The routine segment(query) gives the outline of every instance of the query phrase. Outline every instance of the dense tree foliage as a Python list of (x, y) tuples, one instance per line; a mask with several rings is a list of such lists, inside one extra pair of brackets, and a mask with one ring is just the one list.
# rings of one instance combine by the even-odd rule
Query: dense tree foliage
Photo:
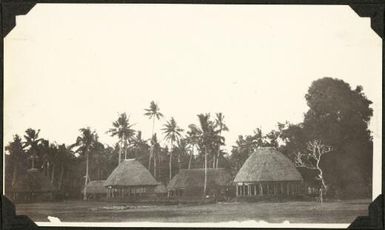
[[(305, 114), (303, 123), (297, 124), (283, 124), (280, 128), (280, 136), (284, 142), (282, 149), (291, 159), (297, 152), (306, 152), (306, 143), (317, 138), (327, 145), (331, 146), (333, 150), (330, 154), (326, 154), (319, 164), (324, 168), (324, 176), (329, 188), (329, 196), (335, 195), (339, 197), (360, 196), (371, 193), (372, 165), (373, 150), (371, 133), (367, 127), (373, 112), (370, 106), (372, 102), (365, 97), (361, 85), (352, 90), (350, 85), (342, 80), (326, 77), (313, 82), (305, 96), (309, 109)], [(315, 174), (314, 171), (301, 169), (301, 172), (309, 183), (316, 183), (313, 179)]]
[(330, 78), (323, 78), (313, 82), (305, 97), (309, 108), (303, 123), (304, 131), (308, 137), (312, 139), (319, 138), (325, 143), (333, 147), (334, 154), (325, 155), (325, 159), (322, 163), (328, 167), (325, 173), (325, 177), (334, 188), (336, 192), (345, 194), (360, 190), (359, 187), (370, 187), (372, 167), (372, 140), (368, 125), (373, 112), (370, 106), (372, 102), (368, 100), (364, 94), (361, 85), (352, 90), (350, 85), (341, 80)]

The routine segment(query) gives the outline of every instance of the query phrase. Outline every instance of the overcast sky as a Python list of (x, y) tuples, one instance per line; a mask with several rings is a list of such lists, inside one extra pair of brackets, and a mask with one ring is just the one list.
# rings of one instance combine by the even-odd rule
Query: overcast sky
[[(159, 129), (172, 115), (184, 130), (190, 123), (199, 123), (196, 114), (222, 112), (230, 131), (225, 134), (228, 150), (240, 134), (250, 134), (258, 127), (267, 132), (276, 127), (277, 122), (300, 122), (307, 108), (304, 96), (312, 81), (327, 76), (343, 79), (354, 87), (362, 85), (365, 93), (374, 103), (373, 107), (381, 105), (381, 40), (370, 28), (370, 19), (359, 17), (347, 6), (183, 5), (94, 5), (38, 4), (25, 16), (17, 17), (17, 25), (5, 39), (4, 114), (4, 142), (8, 143), (14, 134), (23, 135), (27, 128), (41, 129), (41, 137), (60, 143), (72, 144), (79, 133), (79, 128), (88, 126), (97, 131), (103, 143), (112, 144), (118, 141), (105, 134), (120, 113), (127, 112), (135, 128), (141, 130), (145, 138), (150, 138), (152, 122), (144, 116), (144, 109), (155, 99), (166, 118), (156, 123)], [(376, 135), (380, 132), (380, 109), (376, 109), (371, 126)]]

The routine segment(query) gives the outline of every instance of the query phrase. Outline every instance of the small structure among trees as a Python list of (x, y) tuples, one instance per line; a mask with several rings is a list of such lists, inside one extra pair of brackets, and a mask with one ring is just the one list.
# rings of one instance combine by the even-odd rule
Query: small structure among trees
[(118, 166), (110, 175), (106, 180), (104, 184), (107, 188), (107, 199), (126, 199), (150, 196), (154, 194), (155, 187), (159, 184), (147, 169), (140, 163), (134, 159), (124, 159)]
[[(88, 183), (86, 187), (87, 193), (87, 197), (95, 199), (98, 199), (105, 198), (107, 194), (107, 189), (104, 185), (105, 180), (93, 180)], [(84, 188), (83, 189), (84, 191)]]
[[(199, 168), (197, 169), (183, 169), (176, 175), (172, 179), (169, 183), (167, 187), (169, 197), (179, 199), (195, 199), (193, 198), (201, 199), (204, 192), (204, 188), (205, 168)], [(229, 190), (232, 182), (232, 178), (229, 172), (228, 172), (223, 168), (207, 168), (207, 182), (206, 195), (213, 197), (217, 199), (222, 199), (228, 197)]]
[(234, 180), (236, 184), (236, 197), (254, 197), (293, 196), (298, 195), (303, 193), (303, 185), (302, 187), (303, 178), (289, 158), (271, 147), (265, 147), (257, 149), (253, 154), (250, 155), (237, 174)]
[(57, 190), (55, 186), (51, 182), (49, 177), (44, 175), (44, 173), (39, 170), (34, 168), (28, 170), (26, 174), (20, 176), (20, 177), (13, 187), (13, 199), (16, 201), (27, 201), (48, 200), (52, 200), (54, 197), (54, 195)]

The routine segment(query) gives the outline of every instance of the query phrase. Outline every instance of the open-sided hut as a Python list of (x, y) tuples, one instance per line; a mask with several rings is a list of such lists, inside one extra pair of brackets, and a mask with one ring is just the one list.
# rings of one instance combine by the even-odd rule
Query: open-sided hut
[(26, 174), (20, 176), (13, 187), (13, 196), (14, 200), (52, 200), (56, 191), (57, 191), (56, 187), (52, 184), (49, 177), (39, 170), (35, 168), (28, 170)]
[[(169, 197), (180, 198), (185, 198), (202, 197), (203, 193), (204, 185), (204, 181), (205, 171), (203, 167), (198, 169), (182, 169), (179, 173), (175, 175), (169, 183), (167, 187)], [(210, 196), (221, 197), (226, 197), (228, 192), (229, 187), (232, 182), (232, 178), (229, 172), (222, 168), (215, 169), (213, 168), (207, 168), (207, 183), (206, 194)]]
[[(86, 189), (87, 196), (88, 196), (91, 198), (98, 199), (106, 197), (107, 193), (107, 189), (104, 185), (105, 180), (93, 180), (95, 181), (91, 181), (87, 184)], [(84, 189), (83, 187), (83, 191), (84, 193)]]
[(300, 194), (303, 192), (302, 183), (303, 179), (291, 160), (284, 155), (273, 148), (260, 148), (250, 155), (237, 174), (234, 180), (236, 184), (236, 197), (269, 196), (292, 196)]
[(151, 174), (141, 163), (134, 159), (126, 159), (119, 164), (105, 181), (103, 186), (107, 187), (107, 198), (128, 198), (132, 197), (145, 196), (154, 194), (155, 187), (159, 184)]

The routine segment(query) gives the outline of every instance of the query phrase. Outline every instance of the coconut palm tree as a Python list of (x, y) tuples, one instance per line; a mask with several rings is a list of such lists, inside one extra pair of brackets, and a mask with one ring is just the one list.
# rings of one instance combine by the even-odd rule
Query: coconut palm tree
[(127, 156), (127, 151), (125, 151), (129, 142), (135, 134), (135, 130), (131, 128), (133, 125), (129, 123), (129, 119), (126, 114), (127, 113), (122, 113), (116, 121), (111, 124), (113, 124), (113, 128), (109, 129), (106, 133), (110, 133), (112, 137), (117, 136), (119, 139), (119, 150), (118, 165), (120, 164), (121, 160), (122, 153), (125, 152), (125, 160)]
[(148, 144), (146, 140), (142, 139), (142, 132), (140, 131), (138, 131), (133, 139), (133, 156), (138, 160), (144, 165), (146, 161), (147, 160), (144, 158), (148, 157), (144, 154), (150, 152), (148, 151), (149, 147)]
[(36, 131), (33, 129), (30, 128), (25, 131), (26, 135), (24, 135), (25, 141), (24, 143), (23, 141), (23, 148), (28, 148), (28, 152), (30, 153), (30, 157), (32, 161), (32, 164), (31, 169), (35, 169), (35, 159), (38, 158), (38, 146), (41, 141), (43, 141), (43, 139), (41, 138), (39, 138), (40, 129)]
[(159, 165), (160, 167), (160, 158), (159, 154), (161, 150), (161, 148), (157, 138), (157, 134), (155, 133), (151, 139), (151, 144), (150, 148), (153, 153), (154, 163), (154, 170), (155, 170), (154, 174), (155, 176), (160, 175), (160, 170), (158, 166)]
[(167, 121), (162, 130), (165, 135), (165, 139), (170, 142), (171, 147), (169, 163), (169, 178), (171, 181), (172, 177), (172, 154), (175, 143), (180, 140), (181, 135), (181, 131), (182, 133), (183, 129), (179, 128), (174, 118), (173, 117), (169, 120), (171, 121)]
[(51, 183), (54, 183), (56, 166), (58, 163), (57, 155), (58, 153), (58, 148), (55, 144), (51, 143), (47, 140), (42, 140), (40, 144), (38, 146), (38, 152), (40, 153), (40, 157), (41, 163), (42, 161), (41, 167), (44, 171), (45, 175), (50, 177), (51, 181)]
[(198, 148), (199, 151), (200, 138), (201, 132), (195, 125), (190, 125), (188, 126), (190, 130), (188, 131), (187, 132), (187, 137), (186, 137), (189, 148), (189, 153), (190, 153), (188, 165), (188, 169), (191, 169), (192, 160), (194, 151), (194, 149)]
[[(155, 121), (156, 120), (158, 120), (163, 117), (163, 115), (160, 111), (160, 109), (158, 105), (153, 101), (151, 101), (150, 106), (149, 108), (145, 109), (145, 111), (146, 111), (144, 115), (148, 117), (153, 121), (152, 128), (152, 132), (151, 137), (152, 139), (154, 135)], [(156, 159), (154, 155), (154, 147), (152, 146), (150, 151), (150, 155), (149, 159), (148, 168), (150, 170), (151, 163), (151, 159), (154, 158), (154, 167), (153, 172), (155, 179), (156, 177)]]
[(182, 161), (184, 164), (186, 158), (190, 153), (191, 155), (191, 145), (189, 145), (187, 137), (185, 138), (181, 138), (178, 142), (177, 140), (176, 148), (178, 167), (178, 171), (179, 173), (182, 167)]
[(54, 184), (55, 180), (55, 176), (56, 166), (59, 162), (58, 161), (57, 155), (58, 157), (58, 147), (56, 145), (52, 144), (49, 146), (48, 157), (50, 167), (51, 165), (49, 173), (50, 172), (51, 183)]
[[(229, 130), (227, 126), (224, 122), (224, 115), (221, 113), (216, 113), (216, 117), (215, 124), (218, 128), (219, 130), (218, 129), (219, 134), (218, 134), (221, 138), (222, 131), (227, 131)], [(216, 154), (214, 154), (213, 164), (213, 168), (218, 168), (220, 152), (220, 149), (221, 143), (219, 143)], [(224, 141), (224, 138), (223, 139)]]
[(211, 125), (212, 127), (210, 120), (209, 121), (210, 115), (208, 114), (199, 114), (198, 117), (201, 130), (201, 135), (202, 143), (204, 147), (204, 189), (203, 193), (204, 197), (206, 197), (207, 183), (207, 163), (208, 147), (210, 144), (210, 139)]
[(88, 181), (90, 180), (89, 175), (89, 155), (95, 146), (98, 141), (98, 137), (97, 134), (88, 127), (80, 129), (81, 135), (77, 137), (76, 141), (74, 145), (79, 147), (76, 151), (76, 152), (81, 154), (86, 157), (86, 164), (85, 181), (84, 186), (83, 199), (85, 200), (87, 199), (87, 195), (86, 190)]
[(204, 153), (204, 169), (205, 173), (204, 180), (204, 189), (203, 193), (204, 197), (206, 196), (207, 186), (207, 166), (208, 168), (207, 161), (209, 150), (212, 151), (216, 148), (215, 147), (216, 143), (220, 143), (221, 139), (222, 138), (218, 135), (219, 131), (215, 129), (215, 124), (214, 122), (210, 120), (210, 114), (199, 114), (198, 116), (200, 127), (198, 127), (194, 125), (190, 125), (190, 127), (196, 130), (200, 130), (198, 132), (200, 135), (200, 144), (202, 145)]
[(63, 180), (66, 173), (66, 171), (69, 165), (70, 161), (74, 157), (71, 147), (66, 147), (65, 144), (63, 144), (58, 146), (57, 162), (59, 162), (60, 166), (60, 174), (58, 182), (58, 189), (61, 190), (63, 186)]

